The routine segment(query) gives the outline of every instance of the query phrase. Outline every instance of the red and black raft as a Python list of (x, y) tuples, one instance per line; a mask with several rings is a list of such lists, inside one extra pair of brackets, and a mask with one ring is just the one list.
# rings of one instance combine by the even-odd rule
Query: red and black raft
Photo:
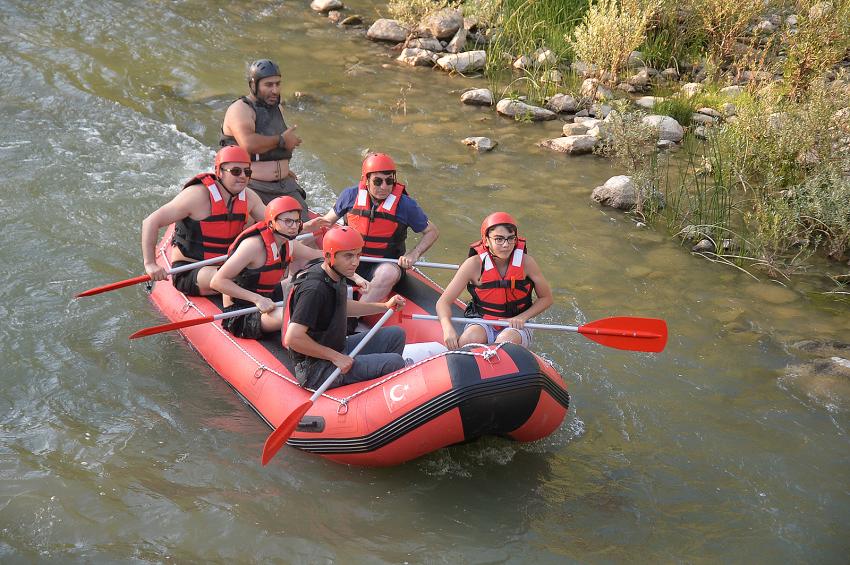
[[(394, 316), (386, 325), (404, 326), (412, 355), (421, 357), (422, 351), (436, 352), (398, 371), (375, 380), (330, 389), (314, 403), (286, 444), (340, 463), (369, 466), (389, 466), (399, 464), (444, 447), (492, 434), (526, 442), (545, 438), (560, 426), (568, 410), (569, 396), (563, 379), (548, 362), (522, 347), (511, 344), (499, 346), (470, 346), (462, 351), (443, 351), (441, 327), (436, 321), (414, 320)], [(293, 375), (293, 367), (280, 342), (279, 333), (262, 340), (239, 339), (231, 335), (216, 322), (180, 329), (187, 341), (268, 425), (275, 428), (313, 393), (299, 386)], [(158, 309), (172, 322), (221, 313), (221, 297), (188, 297), (176, 290), (169, 281), (154, 283), (149, 296)], [(442, 289), (416, 269), (411, 269), (393, 291), (407, 298), (406, 314), (435, 314), (435, 305)], [(158, 261), (168, 267), (164, 252), (171, 238), (168, 232), (159, 247)]]

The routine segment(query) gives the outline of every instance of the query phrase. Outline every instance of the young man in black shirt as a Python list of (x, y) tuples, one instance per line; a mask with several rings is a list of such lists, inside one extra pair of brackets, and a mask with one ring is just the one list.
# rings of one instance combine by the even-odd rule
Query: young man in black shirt
[(375, 303), (349, 300), (346, 281), (352, 277), (359, 264), (364, 241), (359, 232), (347, 226), (333, 228), (325, 234), (323, 241), (324, 261), (299, 273), (293, 283), (294, 288), (290, 294), (285, 315), (283, 341), (295, 365), (295, 375), (301, 385), (310, 388), (319, 387), (336, 367), (342, 371), (331, 387), (373, 379), (400, 369), (405, 365), (402, 355), (405, 343), (405, 332), (400, 326), (381, 328), (355, 359), (347, 355), (365, 337), (365, 332), (346, 337), (346, 318), (382, 313), (391, 308), (402, 309), (406, 302), (401, 296), (394, 296), (385, 302)]

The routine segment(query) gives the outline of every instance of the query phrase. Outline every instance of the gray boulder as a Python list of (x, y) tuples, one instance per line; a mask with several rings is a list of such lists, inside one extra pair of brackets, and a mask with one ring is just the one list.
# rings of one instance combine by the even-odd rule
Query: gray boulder
[(589, 135), (571, 135), (573, 136), (561, 137), (554, 139), (545, 140), (539, 143), (538, 146), (571, 155), (578, 155), (590, 153), (592, 152), (597, 142), (597, 138)]
[(550, 110), (557, 113), (570, 113), (575, 112), (578, 106), (578, 101), (571, 95), (561, 93), (557, 93), (546, 101), (545, 107)]
[(483, 69), (486, 64), (486, 52), (482, 50), (470, 51), (461, 53), (445, 55), (437, 60), (437, 65), (447, 71), (452, 71), (462, 73), (475, 71)]
[(424, 66), (433, 67), (439, 57), (434, 52), (417, 48), (404, 48), (396, 59), (399, 61), (412, 66)]
[(476, 137), (468, 137), (462, 140), (463, 143), (474, 148), (480, 152), (490, 151), (498, 145), (498, 143), (493, 141), (486, 137), (474, 136)]
[(684, 138), (684, 130), (680, 124), (672, 117), (660, 115), (650, 115), (644, 117), (642, 120), (643, 123), (657, 129), (659, 133), (659, 139), (666, 139), (678, 143)]
[(555, 119), (557, 114), (547, 109), (527, 104), (518, 100), (506, 99), (502, 99), (497, 103), (496, 110), (499, 114), (507, 117), (518, 118), (525, 118), (534, 121), (542, 121)]
[(493, 93), (488, 89), (482, 88), (465, 91), (461, 96), (461, 101), (465, 104), (470, 105), (493, 106)]
[(463, 29), (464, 21), (462, 13), (459, 10), (451, 8), (445, 8), (425, 18), (420, 27), (429, 30), (432, 35), (438, 39), (448, 39), (453, 37), (459, 29)]
[(410, 31), (395, 20), (382, 18), (373, 23), (367, 32), (367, 37), (372, 40), (381, 41), (401, 42), (405, 41)]

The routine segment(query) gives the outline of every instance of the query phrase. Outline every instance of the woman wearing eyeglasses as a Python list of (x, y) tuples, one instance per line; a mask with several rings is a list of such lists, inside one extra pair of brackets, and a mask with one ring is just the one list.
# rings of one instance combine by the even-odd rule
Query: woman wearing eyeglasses
[[(445, 344), (450, 349), (456, 349), (470, 343), (490, 343), (511, 342), (528, 347), (531, 340), (531, 331), (524, 328), (525, 322), (546, 310), (553, 302), (551, 290), (536, 261), (525, 251), (525, 239), (518, 237), (517, 223), (511, 215), (503, 212), (496, 212), (486, 217), (481, 226), (481, 240), (470, 245), (469, 256), (460, 267), (438, 301), (436, 307), (444, 335)], [(472, 298), (465, 313), (467, 318), (504, 319), (510, 322), (510, 326), (503, 329), (489, 325), (474, 323), (467, 324), (459, 338), (451, 321), (451, 306), (459, 297), (465, 286)]]
[[(146, 217), (142, 224), (142, 250), (145, 270), (153, 281), (163, 281), (168, 276), (165, 268), (156, 262), (156, 245), (159, 231), (173, 223), (175, 227), (170, 257), (171, 267), (177, 267), (226, 254), (229, 246), (245, 228), (249, 216), (255, 221), (260, 221), (264, 214), (264, 206), (258, 195), (246, 186), (251, 175), (250, 158), (245, 150), (235, 145), (219, 150), (215, 158), (215, 173), (201, 173), (186, 182), (179, 194), (170, 201)], [(218, 266), (207, 266), (183, 272), (172, 276), (172, 283), (176, 289), (189, 296), (211, 295), (216, 292), (208, 285)]]

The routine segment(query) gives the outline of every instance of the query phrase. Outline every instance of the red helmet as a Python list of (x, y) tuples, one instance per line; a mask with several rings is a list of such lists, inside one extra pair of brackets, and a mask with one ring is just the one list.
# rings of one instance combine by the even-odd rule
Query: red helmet
[(394, 162), (387, 154), (381, 153), (374, 153), (367, 156), (362, 165), (362, 178), (364, 181), (369, 173), (391, 171), (395, 172), (397, 170)]
[(330, 254), (329, 265), (334, 266), (334, 259), (337, 252), (358, 249), (364, 247), (364, 241), (362, 235), (356, 230), (349, 226), (338, 226), (329, 230), (324, 236), (322, 245), (323, 253)]
[(280, 196), (270, 201), (265, 208), (265, 219), (267, 224), (271, 223), (282, 213), (293, 211), (302, 211), (302, 206), (296, 199), (290, 196)]
[(495, 212), (486, 217), (481, 224), (481, 233), (482, 241), (486, 239), (488, 231), (495, 226), (505, 224), (513, 226), (516, 231), (517, 229), (517, 222), (511, 215), (505, 212)]
[(215, 159), (215, 174), (220, 177), (220, 168), (223, 163), (231, 162), (251, 164), (251, 160), (250, 156), (244, 148), (234, 145), (230, 145), (224, 147), (217, 152)]

